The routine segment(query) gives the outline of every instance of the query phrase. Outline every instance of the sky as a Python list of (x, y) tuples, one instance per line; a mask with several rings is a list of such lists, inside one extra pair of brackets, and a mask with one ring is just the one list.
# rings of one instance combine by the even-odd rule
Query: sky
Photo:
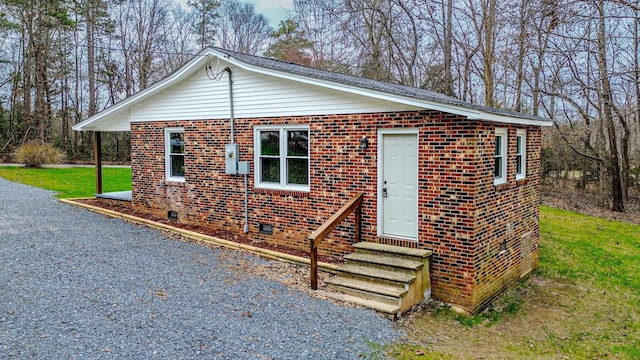
[[(280, 21), (285, 19), (285, 14), (284, 9), (291, 9), (294, 0), (240, 0), (241, 2), (250, 3), (254, 5), (256, 9), (256, 12), (260, 13), (266, 16), (269, 20), (272, 28), (276, 29)], [(178, 3), (186, 7), (187, 0), (174, 0)]]
[(273, 28), (277, 28), (279, 22), (285, 19), (285, 9), (291, 9), (294, 0), (247, 0), (243, 2), (253, 3), (255, 5), (257, 13), (261, 13), (267, 17), (270, 21)]

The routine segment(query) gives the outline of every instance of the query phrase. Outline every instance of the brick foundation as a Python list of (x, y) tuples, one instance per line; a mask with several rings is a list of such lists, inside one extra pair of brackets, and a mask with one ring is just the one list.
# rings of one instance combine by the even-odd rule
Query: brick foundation
[[(249, 234), (251, 238), (285, 246), (308, 249), (306, 237), (357, 192), (365, 192), (362, 216), (362, 240), (433, 250), (431, 270), (433, 296), (473, 312), (481, 307), (506, 286), (520, 277), (520, 237), (528, 231), (532, 231), (533, 265), (537, 266), (539, 205), (540, 127), (498, 125), (509, 128), (508, 183), (500, 186), (493, 185), (494, 123), (472, 121), (461, 116), (433, 111), (251, 119), (237, 119), (235, 123), (236, 142), (240, 148), (239, 161), (250, 161), (252, 172), (249, 176)], [(134, 209), (166, 217), (169, 210), (177, 211), (179, 222), (208, 225), (241, 232), (244, 225), (244, 176), (224, 175), (224, 144), (230, 142), (229, 120), (135, 122), (131, 124), (133, 192)], [(419, 217), (418, 242), (377, 237), (377, 131), (386, 128), (419, 128)], [(304, 124), (310, 126), (310, 192), (306, 193), (255, 189), (253, 185), (253, 129), (255, 125)], [(165, 182), (164, 129), (169, 127), (184, 127), (186, 176), (184, 183)], [(353, 251), (353, 219), (349, 218), (320, 245), (320, 253), (341, 256)], [(515, 181), (515, 156), (516, 130), (527, 129), (527, 179)], [(258, 233), (258, 223), (273, 224), (273, 236)], [(369, 148), (360, 150), (358, 142), (365, 135), (369, 140)], [(500, 246), (505, 240), (507, 249), (500, 252)]]

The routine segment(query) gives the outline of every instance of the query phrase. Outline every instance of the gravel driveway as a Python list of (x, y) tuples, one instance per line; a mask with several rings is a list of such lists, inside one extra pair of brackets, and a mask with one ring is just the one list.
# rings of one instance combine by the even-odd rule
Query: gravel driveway
[(371, 311), (338, 306), (328, 300), (316, 299), (278, 282), (254, 275), (242, 276), (242, 264), (264, 264), (267, 260), (232, 250), (214, 249), (169, 239), (160, 232), (96, 214), (57, 202), (52, 192), (0, 180), (0, 358), (5, 359), (161, 359), (355, 359), (375, 355), (371, 345), (391, 342), (399, 339), (401, 335), (390, 322)]

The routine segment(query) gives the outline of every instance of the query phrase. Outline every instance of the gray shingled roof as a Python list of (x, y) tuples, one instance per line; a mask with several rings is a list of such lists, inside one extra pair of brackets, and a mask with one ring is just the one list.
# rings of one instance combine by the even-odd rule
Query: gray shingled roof
[(273, 59), (240, 53), (216, 47), (211, 47), (216, 51), (236, 59), (242, 62), (250, 65), (277, 71), (303, 76), (320, 80), (324, 80), (381, 92), (449, 105), (458, 106), (481, 111), (487, 113), (498, 115), (544, 122), (549, 122), (550, 119), (520, 113), (512, 111), (491, 108), (470, 103), (432, 91), (354, 76), (309, 67)]

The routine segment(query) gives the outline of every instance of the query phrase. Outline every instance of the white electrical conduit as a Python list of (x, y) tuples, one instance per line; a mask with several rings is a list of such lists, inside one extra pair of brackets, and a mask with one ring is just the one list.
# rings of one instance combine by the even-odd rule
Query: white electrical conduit
[[(234, 144), (235, 133), (234, 126), (234, 111), (233, 92), (233, 88), (232, 71), (228, 66), (223, 70), (228, 73), (229, 91), (230, 118), (230, 143)], [(245, 234), (248, 233), (248, 193), (247, 174), (244, 174), (244, 227), (243, 229)], [(235, 154), (236, 156), (236, 174), (237, 172), (237, 165), (239, 154)]]
[[(229, 90), (230, 112), (230, 143), (234, 145), (234, 112), (233, 93), (233, 89), (232, 70), (228, 67), (227, 67), (223, 70), (228, 73)], [(237, 155), (236, 153), (236, 157), (237, 159)]]
[(248, 191), (247, 178), (247, 174), (244, 174), (244, 197), (245, 215), (244, 234), (248, 233)]

